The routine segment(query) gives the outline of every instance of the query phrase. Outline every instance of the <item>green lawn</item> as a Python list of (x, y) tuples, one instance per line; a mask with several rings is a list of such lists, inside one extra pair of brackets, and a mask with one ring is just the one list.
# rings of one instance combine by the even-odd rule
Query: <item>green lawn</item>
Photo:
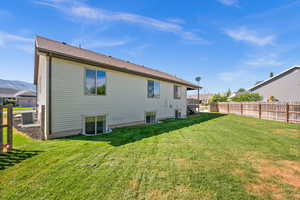
[(34, 108), (30, 107), (13, 107), (13, 109), (14, 111), (19, 110), (31, 110)]
[(35, 141), (15, 133), (16, 150), (8, 155), (0, 157), (0, 199), (46, 199), (88, 200), (109, 199), (117, 200), (126, 199), (289, 199), (300, 199), (300, 125), (289, 124), (233, 115), (209, 114), (202, 114), (182, 120), (169, 120), (160, 124), (116, 129), (109, 135), (93, 137), (80, 136), (47, 141)]

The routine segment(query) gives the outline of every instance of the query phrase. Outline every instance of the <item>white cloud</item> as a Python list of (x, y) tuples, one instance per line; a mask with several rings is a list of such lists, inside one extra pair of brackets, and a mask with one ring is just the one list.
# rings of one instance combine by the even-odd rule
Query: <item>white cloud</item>
[(239, 2), (239, 0), (216, 0), (219, 2), (227, 6), (238, 6)]
[(0, 31), (0, 47), (7, 47), (8, 45), (11, 46), (15, 47), (18, 49), (22, 50), (26, 52), (30, 52), (27, 50), (29, 49), (28, 46), (31, 45), (33, 46), (34, 40), (34, 39), (21, 36), (8, 33)]
[(243, 41), (256, 45), (260, 46), (264, 46), (269, 45), (274, 43), (275, 37), (274, 35), (269, 35), (265, 36), (259, 35), (256, 31), (252, 30), (250, 30), (247, 28), (243, 27), (239, 27), (239, 28), (225, 30), (225, 33), (232, 38), (239, 41)]
[(92, 7), (88, 5), (82, 3), (75, 0), (41, 0), (37, 3), (57, 8), (66, 14), (81, 19), (83, 19), (89, 22), (91, 21), (102, 22), (123, 22), (136, 24), (145, 26), (154, 30), (168, 32), (172, 33), (177, 35), (183, 39), (188, 40), (195, 41), (199, 42), (204, 40), (196, 34), (190, 31), (186, 31), (182, 25), (178, 24), (178, 18), (176, 23), (174, 22), (160, 20), (153, 18), (136, 14), (123, 12), (114, 12), (98, 8)]
[(246, 65), (254, 67), (262, 67), (275, 66), (279, 66), (285, 64), (281, 61), (280, 61), (277, 54), (261, 54), (263, 55), (254, 56), (246, 61), (245, 62)]

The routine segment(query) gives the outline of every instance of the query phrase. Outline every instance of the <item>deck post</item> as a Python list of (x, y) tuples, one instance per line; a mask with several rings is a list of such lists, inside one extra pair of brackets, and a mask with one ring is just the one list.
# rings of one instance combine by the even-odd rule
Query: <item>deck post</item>
[(2, 128), (3, 122), (3, 109), (0, 105), (0, 154), (3, 153), (3, 126)]
[(13, 106), (11, 105), (9, 105), (7, 109), (7, 121), (8, 125), (7, 130), (7, 144), (9, 144), (9, 146), (8, 150), (12, 150), (13, 148)]

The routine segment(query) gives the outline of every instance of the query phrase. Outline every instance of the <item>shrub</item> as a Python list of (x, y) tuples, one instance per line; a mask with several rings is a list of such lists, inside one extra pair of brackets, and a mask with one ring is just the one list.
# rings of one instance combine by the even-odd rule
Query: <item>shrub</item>
[(261, 101), (263, 99), (262, 96), (261, 96), (257, 93), (243, 93), (245, 94), (241, 94), (236, 96), (231, 99), (232, 101), (237, 102), (248, 102)]
[(209, 98), (209, 103), (216, 102), (227, 102), (228, 100), (228, 99), (227, 95), (215, 94), (215, 96), (214, 94), (210, 100)]

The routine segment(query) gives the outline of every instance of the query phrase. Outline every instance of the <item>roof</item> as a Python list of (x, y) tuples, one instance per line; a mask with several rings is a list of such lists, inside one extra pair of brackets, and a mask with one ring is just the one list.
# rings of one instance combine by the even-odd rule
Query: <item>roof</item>
[[(92, 65), (110, 69), (138, 75), (143, 76), (175, 83), (185, 85), (190, 89), (194, 89), (199, 88), (199, 86), (174, 76), (167, 73), (156, 70), (140, 65), (135, 64), (128, 61), (121, 60), (110, 56), (108, 56), (88, 50), (76, 47), (65, 43), (52, 40), (43, 37), (37, 36), (36, 39), (36, 57), (38, 52), (47, 53), (52, 56), (79, 62)], [(36, 84), (37, 80), (38, 65), (36, 61), (35, 70), (35, 79), (34, 83)]]
[(11, 88), (0, 88), (0, 97), (13, 98), (15, 97), (15, 94), (19, 91)]
[(266, 80), (259, 83), (251, 88), (248, 89), (248, 91), (254, 91), (259, 88), (264, 86), (270, 83), (287, 75), (291, 73), (296, 70), (300, 70), (300, 66), (294, 66), (290, 68), (270, 78)]
[(24, 91), (20, 91), (15, 94), (15, 97), (36, 97), (37, 95), (35, 94), (37, 93), (30, 90), (22, 90)]

